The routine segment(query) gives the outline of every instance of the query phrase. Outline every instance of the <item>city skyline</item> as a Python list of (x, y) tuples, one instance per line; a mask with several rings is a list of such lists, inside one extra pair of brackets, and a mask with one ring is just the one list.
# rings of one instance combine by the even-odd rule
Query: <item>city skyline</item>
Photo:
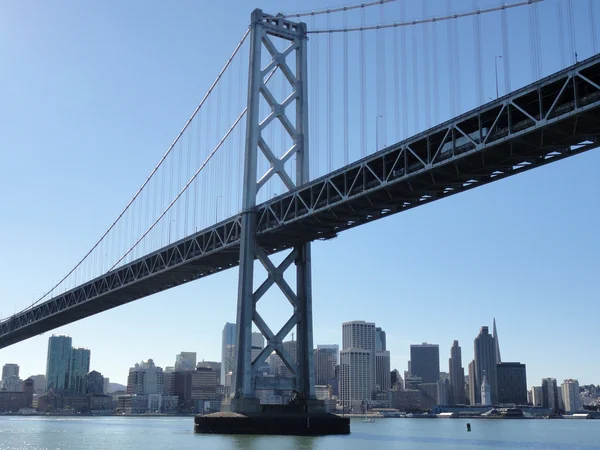
[[(406, 367), (402, 370), (391, 362), (390, 363), (390, 370), (398, 370), (401, 374), (408, 370), (408, 364), (410, 364), (410, 353), (413, 348), (430, 347), (435, 347), (438, 353), (439, 369), (440, 373), (450, 374), (450, 360), (445, 358), (444, 351), (451, 355), (452, 349), (455, 344), (459, 345), (458, 355), (462, 354), (461, 362), (463, 367), (463, 376), (468, 375), (468, 368), (469, 364), (467, 360), (473, 363), (475, 354), (468, 351), (471, 347), (470, 342), (463, 343), (454, 339), (447, 349), (443, 345), (429, 342), (413, 343), (409, 343), (408, 358), (406, 361)], [(178, 370), (177, 366), (182, 357), (194, 360), (198, 352), (186, 351), (180, 351), (173, 355), (172, 362), (155, 362), (156, 366)], [(549, 378), (558, 380), (581, 379), (575, 372), (569, 376), (564, 378), (557, 377), (552, 374), (538, 378), (530, 375), (527, 376), (527, 389), (537, 386), (537, 381)], [(127, 376), (121, 376), (110, 377), (99, 367), (89, 365), (89, 354), (90, 350), (85, 349), (88, 354), (88, 371), (95, 370), (103, 374), (106, 379), (110, 378), (111, 382), (124, 385), (127, 385)], [(385, 328), (379, 327), (375, 327), (375, 323), (361, 320), (353, 320), (346, 323), (365, 323), (373, 326), (373, 346), (376, 346), (381, 331), (385, 341), (386, 332)], [(315, 343), (314, 348), (315, 353), (319, 349), (326, 349), (335, 348), (337, 352), (341, 351), (343, 347), (343, 335), (340, 344), (334, 343)], [(21, 377), (23, 380), (38, 375), (43, 375), (47, 372), (31, 373), (27, 376), (23, 376), (24, 373), (19, 362), (0, 361), (0, 366), (15, 364), (19, 367)], [(48, 350), (50, 349), (50, 342), (52, 342), (52, 338), (71, 341), (73, 336), (53, 334), (47, 342)], [(197, 365), (201, 365), (202, 362), (222, 361), (219, 357), (213, 358), (207, 358), (202, 355), (198, 355), (197, 360)], [(496, 356), (501, 351), (495, 339), (490, 343), (489, 352)], [(474, 336), (472, 341), (476, 342), (483, 330), (489, 334), (489, 327), (482, 325), (479, 330), (479, 334)], [(224, 331), (235, 327), (235, 323), (226, 322), (221, 334), (225, 337), (226, 332)], [(150, 360), (157, 361), (149, 355), (131, 362), (128, 367), (140, 361)], [(590, 382), (579, 382), (580, 385), (593, 384), (600, 384), (600, 382), (591, 380)], [(292, 342), (290, 335), (284, 344), (289, 347)], [(491, 323), (493, 323), (493, 331), (497, 334), (495, 317)], [(219, 370), (218, 378), (221, 378), (224, 365), (222, 365)], [(220, 342), (219, 349), (222, 358), (225, 353), (222, 352), (222, 342)], [(391, 354), (390, 361), (398, 360), (398, 358)], [(73, 347), (73, 351), (83, 351), (83, 349)], [(253, 332), (254, 337), (259, 337), (261, 333)], [(380, 351), (373, 351), (373, 359), (378, 352)], [(72, 364), (71, 358), (69, 359), (68, 366)], [(527, 365), (527, 374), (530, 371), (528, 363)], [(468, 349), (461, 352), (462, 347)], [(226, 380), (221, 382), (226, 385)], [(480, 386), (475, 389), (480, 391)], [(478, 402), (480, 396), (476, 396)], [(315, 359), (315, 369), (317, 364)], [(516, 364), (510, 362), (506, 364)], [(390, 354), (389, 349), (386, 353)], [(291, 353), (295, 354), (293, 349)], [(47, 364), (47, 358), (44, 363)], [(190, 370), (190, 367), (184, 370)], [(560, 388), (560, 382), (557, 387)], [(467, 397), (470, 395), (466, 392)], [(339, 353), (337, 354), (339, 359)]]
[[(129, 5), (40, 6), (34, 10), (16, 4), (8, 7), (12, 19), (0, 28), (0, 42), (11, 43), (5, 55), (13, 70), (0, 75), (6, 89), (5, 106), (0, 116), (6, 126), (7, 170), (0, 186), (8, 194), (3, 245), (9, 257), (0, 263), (5, 280), (0, 289), (2, 319), (29, 305), (80, 259), (149, 172), (215, 77), (246, 26), (253, 4), (239, 3), (229, 19), (230, 32), (216, 43), (202, 37), (223, 32), (221, 26), (203, 18), (220, 14), (215, 4), (194, 8), (150, 6), (142, 11)], [(527, 363), (528, 380), (578, 378), (581, 384), (597, 383), (596, 362), (583, 352), (573, 352), (574, 339), (549, 330), (564, 330), (564, 316), (560, 308), (567, 301), (576, 305), (573, 314), (594, 306), (600, 242), (597, 238), (600, 215), (593, 206), (600, 194), (600, 182), (595, 172), (600, 163), (600, 151), (594, 151), (346, 232), (337, 238), (313, 245), (314, 344), (341, 343), (340, 323), (361, 318), (386, 329), (392, 369), (406, 370), (410, 344), (433, 342), (440, 344), (441, 370), (447, 370), (445, 360), (454, 339), (462, 345), (465, 373), (472, 356), (467, 352), (478, 328), (496, 317), (501, 331), (503, 359)], [(17, 362), (23, 376), (44, 373), (48, 335), (69, 334), (94, 351), (92, 366), (116, 382), (124, 383), (124, 369), (136, 361), (152, 357), (162, 366), (174, 365), (174, 355), (182, 350), (197, 352), (199, 359), (220, 360), (220, 346), (215, 344), (225, 321), (236, 322), (237, 274), (237, 268), (91, 317), (0, 350), (0, 362)], [(259, 304), (266, 318), (282, 324), (288, 311), (269, 294)], [(485, 91), (493, 95), (494, 58), (485, 56)], [(578, 314), (578, 325), (583, 330), (595, 327), (593, 314)], [(319, 2), (290, 3), (289, 8), (311, 9)], [(264, 2), (265, 11), (279, 11), (280, 5), (273, 0)], [(166, 41), (154, 31), (165, 28), (175, 30)], [(524, 347), (544, 335), (545, 348)], [(105, 19), (111, 17), (116, 34), (106, 32)], [(83, 39), (73, 39), (67, 30), (81, 30)], [(544, 64), (551, 67), (559, 56), (550, 54)], [(549, 347), (554, 352), (552, 361), (544, 356)], [(558, 265), (568, 267), (553, 277)], [(140, 26), (133, 31), (129, 24), (135, 20)], [(31, 117), (46, 118), (31, 125)]]

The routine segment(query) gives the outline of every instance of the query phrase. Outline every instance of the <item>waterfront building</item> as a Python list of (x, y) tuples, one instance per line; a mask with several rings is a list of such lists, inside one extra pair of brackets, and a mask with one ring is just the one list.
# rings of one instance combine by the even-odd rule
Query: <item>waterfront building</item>
[(496, 324), (495, 319), (494, 317), (493, 319), (493, 336), (495, 344), (495, 348), (496, 362), (497, 364), (501, 363), (501, 359), (499, 341)]
[(476, 391), (475, 370), (475, 362), (473, 359), (468, 366), (468, 389), (469, 403), (471, 406), (475, 406), (477, 401), (478, 397), (475, 392)]
[(527, 402), (527, 398), (526, 365), (518, 362), (506, 362), (497, 364), (498, 404), (505, 404), (525, 405)]
[(97, 395), (104, 394), (104, 378), (101, 373), (95, 371), (91, 371), (85, 375), (84, 380), (85, 389), (84, 392), (86, 394), (92, 394)]
[(85, 392), (84, 376), (90, 371), (90, 359), (91, 353), (89, 349), (81, 348), (71, 348), (71, 354), (69, 372), (69, 383), (68, 387), (71, 392), (75, 394), (84, 394)]
[(103, 393), (108, 394), (110, 391), (111, 393), (110, 384), (110, 378), (108, 377), (104, 377)]
[(155, 366), (154, 362), (151, 358), (146, 361), (143, 361), (131, 368), (129, 370), (126, 393), (131, 394), (141, 395), (158, 394), (162, 395), (164, 391), (164, 381), (162, 368)]
[(564, 411), (571, 414), (576, 412), (581, 409), (581, 404), (579, 390), (579, 384), (578, 380), (572, 379), (565, 379), (561, 387), (562, 395), (564, 406)]
[[(0, 391), (0, 412), (17, 412), (23, 408), (31, 408), (33, 399), (33, 380), (28, 379), (23, 382), (23, 387), (18, 391), (6, 391), (4, 390)], [(11, 378), (15, 376), (12, 374)]]
[(318, 345), (316, 350), (314, 350), (314, 355), (313, 359), (315, 374), (315, 385), (326, 385), (330, 384), (330, 380), (335, 378), (335, 368), (338, 363), (338, 357), (339, 349), (338, 345)]
[[(350, 321), (342, 324), (342, 345), (344, 350), (356, 349), (360, 349), (369, 353), (366, 370), (371, 373), (368, 378), (371, 384), (371, 396), (367, 399), (370, 401), (373, 397), (376, 391), (375, 355), (376, 328), (375, 323), (362, 321)], [(380, 340), (383, 337), (380, 331)], [(358, 358), (357, 353), (354, 359)]]
[(436, 383), (439, 379), (440, 368), (439, 357), (439, 345), (424, 343), (417, 345), (410, 345), (410, 372), (412, 375), (420, 377), (423, 383)]
[(2, 371), (2, 380), (11, 376), (15, 376), (18, 377), (19, 375), (19, 366), (18, 364), (10, 363), (6, 363), (8, 364), (4, 364)]
[(390, 351), (376, 351), (375, 356), (375, 374), (376, 392), (387, 393), (391, 388), (390, 356)]
[(558, 411), (559, 407), (558, 398), (558, 393), (556, 379), (554, 378), (543, 378), (542, 381), (542, 407), (547, 408), (554, 412)]
[(340, 380), (339, 387), (340, 401), (343, 408), (347, 411), (352, 409), (357, 412), (361, 411), (362, 407), (370, 404), (373, 394), (372, 388), (373, 384), (372, 352), (361, 348), (349, 348), (341, 351), (340, 356)]
[(496, 405), (497, 401), (497, 351), (496, 342), (493, 336), (489, 334), (488, 326), (482, 326), (479, 334), (474, 341), (474, 382), (475, 404), (481, 404), (481, 390), (484, 370), (485, 372), (487, 381), (490, 386), (491, 402)]
[(231, 387), (232, 380), (231, 380), (234, 369), (235, 353), (236, 329), (235, 323), (229, 323), (227, 322), (224, 327), (222, 333), (221, 364), (221, 374), (220, 379), (222, 384), (226, 386)]
[(465, 382), (464, 369), (462, 366), (461, 348), (457, 340), (454, 340), (451, 349), (449, 361), (449, 373), (451, 386), (449, 392), (449, 403), (452, 405), (465, 404)]
[(28, 377), (33, 380), (34, 384), (34, 393), (39, 395), (45, 392), (46, 384), (46, 379), (45, 375), (41, 374), (37, 374), (39, 375), (35, 375)]
[(537, 407), (542, 407), (543, 403), (543, 395), (542, 386), (533, 386), (531, 389), (531, 400), (532, 406)]
[(196, 359), (197, 357), (196, 352), (182, 352), (176, 355), (176, 359), (174, 369), (176, 371), (195, 370), (196, 366)]
[(481, 385), (481, 405), (484, 406), (491, 406), (492, 404), (492, 400), (491, 389), (490, 385), (487, 380), (487, 375), (484, 369), (483, 373)]
[(48, 345), (46, 371), (46, 391), (52, 390), (57, 391), (61, 391), (68, 388), (69, 380), (69, 368), (71, 360), (72, 338), (68, 336), (60, 335), (52, 335), (48, 341)]

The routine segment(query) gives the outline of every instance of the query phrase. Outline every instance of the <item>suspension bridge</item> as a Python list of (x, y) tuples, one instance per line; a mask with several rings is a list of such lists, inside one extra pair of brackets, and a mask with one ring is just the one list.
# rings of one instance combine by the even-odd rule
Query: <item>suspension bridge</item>
[[(311, 242), (330, 239), (346, 230), (593, 149), (600, 144), (600, 56), (597, 52), (595, 1), (539, 0), (483, 5), (474, 0), (470, 9), (458, 10), (465, 2), (421, 2), (417, 7), (405, 1), (381, 0), (352, 6), (299, 13), (271, 15), (255, 10), (249, 27), (195, 111), (145, 181), (105, 233), (59, 282), (28, 308), (0, 321), (0, 349), (63, 325), (212, 274), (239, 266), (235, 391), (231, 407), (239, 412), (256, 408), (256, 389), (295, 389), (307, 398), (314, 398), (312, 351)], [(271, 288), (277, 286), (294, 311), (280, 330), (272, 330), (255, 308), (258, 301)], [(296, 377), (273, 384), (257, 375), (257, 369), (274, 350)], [(251, 361), (251, 333), (254, 326), (266, 337), (267, 347)], [(298, 345), (297, 358), (293, 361), (281, 342), (295, 327)], [(256, 259), (269, 276), (258, 286), (253, 285)], [(295, 265), (297, 286), (291, 287), (282, 274)], [(273, 253), (288, 252), (278, 266), (270, 259)], [(551, 16), (557, 27), (541, 27)]]

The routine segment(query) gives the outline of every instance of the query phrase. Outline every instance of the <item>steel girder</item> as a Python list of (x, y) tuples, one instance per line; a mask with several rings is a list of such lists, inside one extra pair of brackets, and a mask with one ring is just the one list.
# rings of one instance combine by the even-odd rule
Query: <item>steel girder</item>
[(304, 186), (260, 205), (257, 231), (267, 246), (297, 236), (299, 240), (331, 239), (342, 231), (417, 206), (583, 152), (600, 145), (600, 54), (440, 125), (394, 145), (311, 182)]
[[(267, 255), (292, 248), (307, 240), (328, 239), (347, 229), (491, 182), (584, 152), (600, 145), (600, 54), (580, 63), (361, 160), (260, 205), (256, 209), (258, 215), (257, 234), (260, 246)], [(0, 322), (0, 348), (100, 312), (164, 290), (238, 265), (241, 228), (241, 217), (235, 216), (75, 288), (68, 292)], [(451, 152), (442, 151), (450, 142)], [(486, 136), (480, 131), (487, 126)]]

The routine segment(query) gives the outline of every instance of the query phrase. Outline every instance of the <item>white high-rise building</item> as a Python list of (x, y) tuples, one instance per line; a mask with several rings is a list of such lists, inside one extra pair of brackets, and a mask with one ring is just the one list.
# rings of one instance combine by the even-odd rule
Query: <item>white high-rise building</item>
[(573, 413), (581, 409), (581, 404), (579, 390), (579, 385), (578, 380), (572, 379), (565, 379), (561, 387), (563, 402), (564, 406), (564, 410), (569, 413)]
[(375, 360), (376, 338), (376, 330), (375, 323), (373, 323), (362, 321), (350, 321), (342, 324), (342, 341), (344, 350), (351, 349), (360, 349), (369, 351), (371, 355), (368, 363), (371, 374), (371, 390), (372, 394), (376, 392), (375, 383)]
[(235, 351), (236, 331), (236, 325), (233, 323), (226, 323), (223, 330), (222, 335), (221, 367), (221, 383), (225, 386), (231, 386), (232, 374), (234, 370)]
[(531, 391), (531, 401), (533, 406), (536, 407), (542, 407), (543, 403), (543, 399), (542, 388), (541, 386), (532, 386)]
[(372, 388), (373, 384), (372, 355), (371, 351), (358, 348), (351, 348), (340, 351), (340, 380), (339, 387), (340, 401), (345, 409), (353, 408), (355, 412), (360, 412), (360, 408), (362, 404), (368, 405), (371, 401), (373, 392)]

